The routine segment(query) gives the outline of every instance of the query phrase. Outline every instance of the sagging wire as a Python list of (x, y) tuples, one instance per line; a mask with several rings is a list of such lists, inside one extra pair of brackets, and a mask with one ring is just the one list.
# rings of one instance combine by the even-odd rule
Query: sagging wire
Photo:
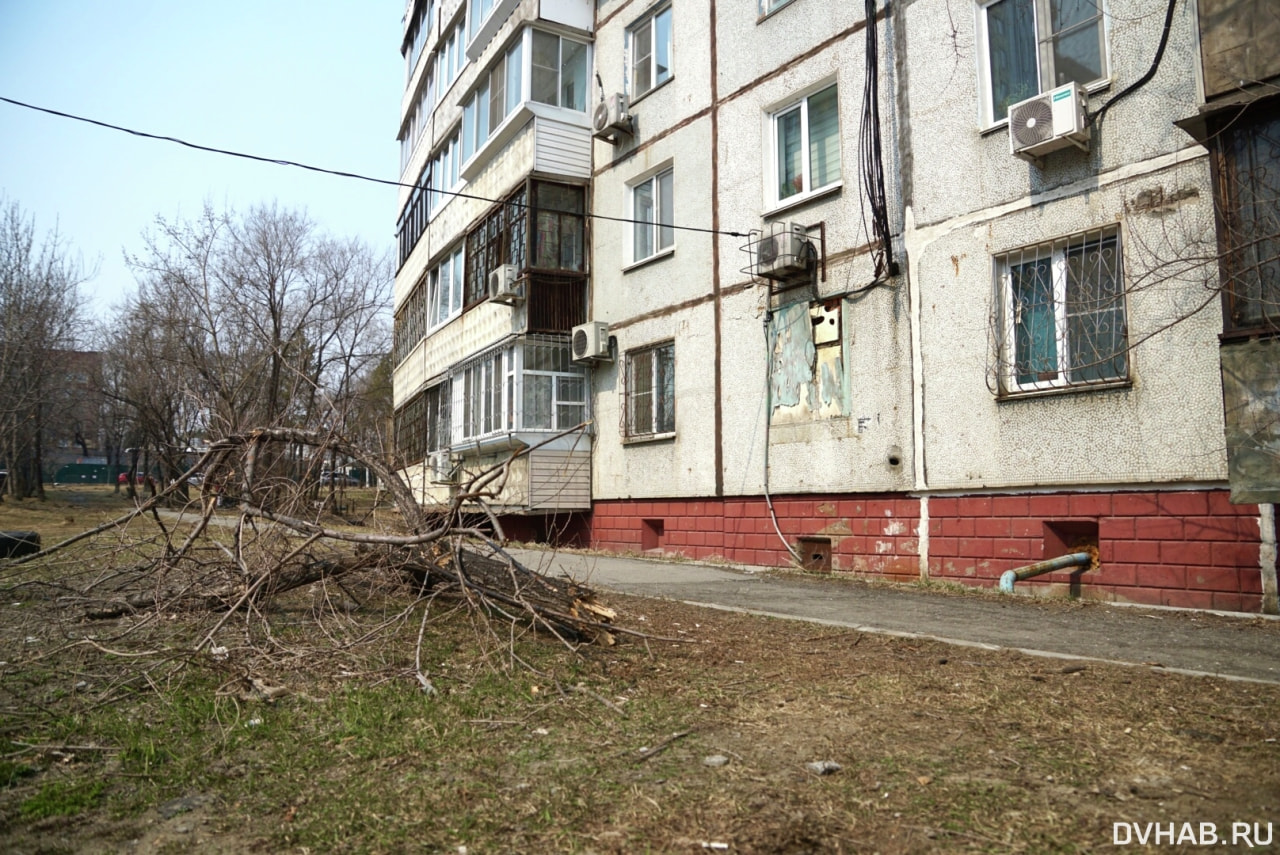
[[(424, 192), (493, 204), (510, 205), (530, 209), (534, 207), (532, 202), (518, 203), (432, 187), (419, 183), (408, 183), (350, 172), (325, 168), (285, 159), (262, 156), (199, 144), (170, 136), (146, 132), (0, 96), (1, 102), (43, 113), (80, 122), (142, 138), (172, 143), (199, 151), (273, 165), (293, 167), (317, 173), (364, 181), (381, 185), (408, 188)], [(663, 227), (675, 230), (740, 237), (750, 237), (746, 232), (670, 224)], [(587, 212), (581, 215), (586, 218), (630, 224), (651, 225), (653, 221), (611, 216)]]
[(773, 310), (766, 310), (763, 317), (763, 330), (765, 339), (767, 367), (766, 372), (766, 393), (764, 451), (764, 463), (763, 492), (774, 530), (780, 540), (798, 566), (803, 564), (801, 557), (788, 541), (781, 531), (769, 489), (770, 466), (769, 461), (770, 437), (773, 405), (772, 400), (772, 382), (775, 340), (772, 334), (773, 324)]

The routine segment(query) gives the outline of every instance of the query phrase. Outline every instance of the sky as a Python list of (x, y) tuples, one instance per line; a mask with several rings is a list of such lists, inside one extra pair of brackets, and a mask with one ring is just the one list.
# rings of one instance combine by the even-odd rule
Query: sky
[[(400, 155), (396, 136), (405, 67), (399, 52), (404, 0), (220, 0), (214, 2), (119, 0), (0, 0), (0, 96), (113, 124), (210, 146), (396, 181)], [(97, 274), (83, 286), (98, 317), (107, 317), (136, 287), (122, 254), (143, 250), (142, 234), (160, 217), (195, 219), (207, 201), (218, 210), (244, 211), (259, 203), (304, 210), (321, 231), (344, 237), (357, 235), (380, 251), (394, 245), (396, 188), (228, 157), (109, 130), (0, 102), (0, 196), (34, 218), (38, 236), (57, 229), (72, 253)]]

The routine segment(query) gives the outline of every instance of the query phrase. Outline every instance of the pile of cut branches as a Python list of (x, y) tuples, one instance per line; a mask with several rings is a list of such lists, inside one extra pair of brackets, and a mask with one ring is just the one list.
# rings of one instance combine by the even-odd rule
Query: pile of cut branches
[[(265, 654), (282, 644), (272, 618), (283, 610), (331, 621), (360, 608), (372, 597), (398, 606), (401, 619), (419, 604), (446, 597), (493, 619), (548, 632), (569, 645), (615, 642), (614, 614), (589, 587), (527, 567), (502, 549), (502, 527), (486, 501), (501, 492), (512, 458), (469, 479), (444, 506), (425, 508), (404, 481), (377, 457), (334, 436), (287, 429), (263, 429), (217, 440), (180, 479), (118, 517), (32, 555), (0, 565), (0, 581), (8, 592), (51, 607), (49, 614), (63, 621), (119, 622), (134, 636), (141, 626), (181, 614), (197, 633), (184, 647), (188, 652), (225, 649), (220, 640), (234, 633), (237, 645)], [(344, 509), (320, 477), (322, 462), (337, 454), (374, 474), (382, 488), (362, 517), (335, 515)], [(326, 630), (325, 635), (340, 645), (351, 641)], [(93, 542), (100, 548), (65, 557)]]

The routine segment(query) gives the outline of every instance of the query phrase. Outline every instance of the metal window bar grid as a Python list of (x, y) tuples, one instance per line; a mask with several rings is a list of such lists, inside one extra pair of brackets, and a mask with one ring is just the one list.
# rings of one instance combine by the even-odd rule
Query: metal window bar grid
[(997, 367), (1001, 392), (1006, 394), (1125, 382), (1129, 377), (1128, 332), (1120, 230), (1115, 226), (1093, 230), (1015, 250), (998, 257), (997, 266), (1002, 307)]

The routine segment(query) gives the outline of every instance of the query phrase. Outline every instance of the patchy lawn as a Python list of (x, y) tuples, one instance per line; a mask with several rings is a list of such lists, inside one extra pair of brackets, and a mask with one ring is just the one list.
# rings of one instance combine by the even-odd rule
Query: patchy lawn
[[(313, 851), (497, 851), (694, 852), (716, 843), (738, 852), (1089, 851), (1110, 844), (1113, 822), (1204, 822), (1273, 822), (1280, 799), (1279, 688), (953, 648), (698, 609), (668, 602), (615, 598), (623, 613), (652, 633), (687, 640), (631, 642), (574, 656), (551, 639), (523, 637), (507, 648), (460, 612), (428, 626), (426, 658), (436, 695), (426, 695), (410, 677), (415, 633), (408, 625), (380, 650), (341, 655), (325, 669), (292, 670), (286, 658), (253, 676), (291, 691), (268, 704), (243, 693), (234, 661), (182, 671), (165, 685), (128, 684), (127, 661), (103, 660), (81, 645), (41, 659), (11, 638), (3, 653), (0, 845), (12, 852), (110, 851), (141, 840), (145, 851), (309, 849)], [(806, 766), (825, 761), (841, 767), (821, 776)], [(545, 676), (511, 661), (513, 652)]]
[[(236, 646), (252, 618), (234, 617), (218, 635), (226, 653), (148, 658), (150, 648), (191, 649), (209, 618), (141, 614), (110, 621), (38, 621), (40, 588), (10, 589), (0, 607), (0, 850), (19, 852), (390, 852), (879, 852), (1075, 852), (1110, 848), (1115, 823), (1212, 824), (1228, 840), (1232, 823), (1280, 824), (1280, 687), (958, 648), (621, 596), (604, 597), (619, 613), (618, 624), (648, 634), (573, 652), (554, 638), (511, 628), (444, 601), (416, 604), (392, 590), (352, 591), (361, 607), (318, 610), (305, 591), (271, 604), (272, 650)], [(417, 680), (418, 662), (433, 692)]]

